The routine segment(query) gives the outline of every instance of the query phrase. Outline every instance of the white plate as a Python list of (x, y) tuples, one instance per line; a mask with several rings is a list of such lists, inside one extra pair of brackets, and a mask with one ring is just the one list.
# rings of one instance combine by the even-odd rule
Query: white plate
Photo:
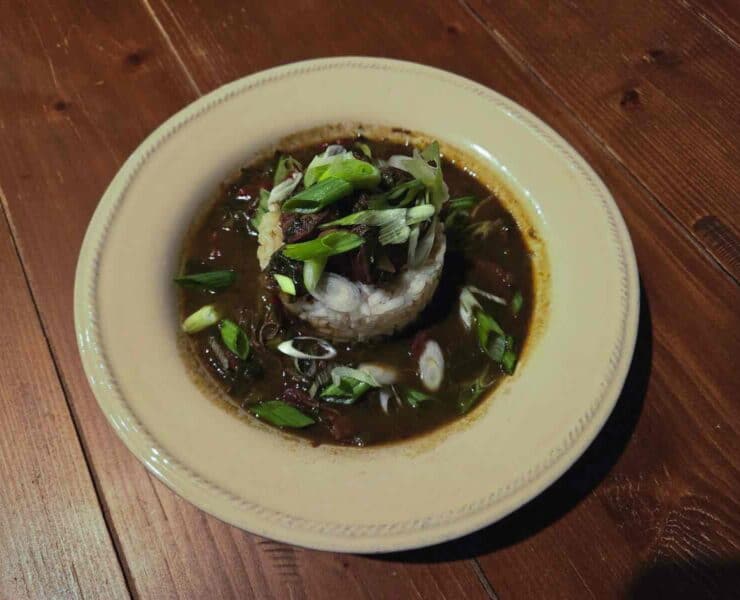
[[(628, 233), (610, 194), (594, 172), (566, 142), (530, 113), (497, 93), (458, 76), (416, 64), (379, 59), (346, 57), (297, 63), (262, 72), (224, 86), (186, 107), (151, 134), (125, 163), (102, 198), (89, 227), (79, 259), (75, 289), (76, 330), (83, 364), (96, 398), (118, 435), (147, 468), (184, 498), (225, 521), (263, 536), (307, 547), (356, 552), (380, 552), (418, 547), (458, 537), (502, 518), (550, 485), (583, 453), (612, 411), (628, 369), (636, 337), (639, 295), (636, 264)], [(173, 283), (181, 239), (198, 207), (238, 165), (286, 135), (322, 124), (350, 122), (392, 125), (426, 133), (469, 154), (485, 170), (496, 173), (519, 199), (517, 218), (531, 223), (548, 251), (534, 253), (538, 269), (551, 273), (539, 285), (536, 334), (519, 369), (473, 415), (433, 436), (379, 448), (314, 448), (265, 427), (237, 420), (207, 399), (187, 374), (176, 344), (178, 321)]]

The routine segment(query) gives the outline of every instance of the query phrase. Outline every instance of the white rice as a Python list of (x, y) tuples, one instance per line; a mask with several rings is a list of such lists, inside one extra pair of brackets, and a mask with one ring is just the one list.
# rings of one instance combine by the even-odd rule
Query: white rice
[[(288, 312), (311, 325), (319, 335), (338, 341), (362, 340), (392, 334), (414, 321), (430, 301), (438, 285), (443, 267), (446, 244), (443, 226), (439, 223), (432, 249), (427, 260), (417, 267), (411, 269), (405, 268), (391, 281), (381, 286), (354, 282), (360, 301), (349, 309), (339, 310), (311, 296), (306, 296), (290, 302), (284, 300), (283, 305)], [(265, 214), (260, 225), (258, 257), (262, 268), (266, 268), (273, 253), (282, 246), (283, 238), (279, 223), (280, 213), (276, 211)]]

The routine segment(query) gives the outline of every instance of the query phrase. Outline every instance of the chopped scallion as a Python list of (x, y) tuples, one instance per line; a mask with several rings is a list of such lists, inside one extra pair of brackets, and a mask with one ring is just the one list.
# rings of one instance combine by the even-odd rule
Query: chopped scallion
[(310, 187), (305, 189), (294, 196), (286, 200), (281, 209), (286, 212), (311, 213), (319, 212), (321, 210), (342, 198), (352, 193), (354, 187), (349, 183), (341, 179), (331, 178), (322, 181)]
[(327, 260), (328, 256), (319, 256), (315, 258), (305, 260), (303, 270), (303, 279), (305, 287), (309, 293), (315, 289), (323, 273)]
[(326, 257), (350, 251), (360, 246), (364, 243), (364, 239), (360, 235), (345, 231), (334, 231), (327, 234), (306, 242), (302, 242), (286, 245), (282, 251), (287, 258), (304, 261), (315, 258), (322, 257)]
[(296, 288), (295, 284), (291, 278), (285, 275), (276, 273), (273, 276), (278, 284), (282, 292), (291, 295), (296, 296)]
[(375, 166), (368, 162), (354, 158), (345, 159), (333, 162), (319, 178), (319, 183), (334, 178), (350, 183), (354, 189), (371, 189), (377, 186), (380, 180), (380, 172)]
[(182, 325), (182, 329), (185, 333), (192, 334), (198, 332), (216, 324), (221, 318), (221, 314), (216, 305), (210, 304), (202, 307), (186, 318)]
[(235, 323), (228, 319), (223, 319), (219, 325), (220, 329), (221, 337), (224, 343), (229, 350), (244, 360), (249, 356), (250, 350), (250, 342), (245, 332)]
[(220, 270), (177, 277), (173, 280), (178, 284), (184, 287), (198, 287), (211, 290), (223, 289), (231, 285), (236, 280), (236, 272), (229, 270)]
[(273, 186), (276, 186), (287, 178), (291, 171), (302, 171), (302, 166), (298, 161), (291, 156), (284, 156), (279, 157), (275, 170), (273, 181)]
[(277, 426), (296, 428), (302, 428), (314, 424), (315, 420), (287, 403), (277, 400), (271, 400), (262, 402), (253, 406), (249, 407), (249, 411), (258, 418)]

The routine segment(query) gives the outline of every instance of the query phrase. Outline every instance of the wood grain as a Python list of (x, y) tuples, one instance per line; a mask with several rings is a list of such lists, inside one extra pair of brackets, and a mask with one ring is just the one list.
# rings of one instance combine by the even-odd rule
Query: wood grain
[[(617, 461), (620, 436), (629, 436), (647, 390), (642, 417), (624, 456), (603, 486), (554, 526), (518, 544), (517, 530), (526, 529), (536, 510), (549, 511), (543, 502), (498, 526), (444, 550), (452, 555), (477, 555), (493, 587), (503, 597), (620, 597), (632, 592), (645, 594), (644, 580), (656, 584), (655, 572), (661, 567), (659, 585), (667, 585), (667, 579), (686, 585), (698, 578), (721, 592), (728, 584), (715, 573), (712, 558), (737, 556), (740, 531), (735, 490), (740, 486), (737, 462), (726, 458), (737, 454), (737, 427), (740, 417), (734, 395), (740, 380), (731, 359), (732, 348), (740, 347), (737, 286), (700, 251), (686, 230), (677, 227), (658, 201), (594, 134), (525, 66), (508, 59), (509, 50), (485, 38), (466, 11), (431, 5), (425, 14), (430, 39), (449, 39), (458, 52), (448, 53), (438, 41), (413, 54), (391, 34), (375, 41), (372, 26), (367, 34), (353, 32), (353, 41), (381, 55), (420, 60), (455, 70), (496, 88), (538, 113), (570, 140), (602, 174), (618, 200), (634, 237), (644, 281), (647, 325), (643, 327), (637, 365), (610, 430), (596, 448), (546, 501), (567, 505), (584, 480), (596, 484), (590, 472), (608, 472), (604, 454)], [(280, 36), (278, 23), (270, 27), (269, 12), (252, 8), (247, 15), (235, 5), (221, 4), (217, 10), (200, 3), (169, 6), (159, 1), (152, 6), (200, 88), (207, 90), (243, 73), (268, 66), (265, 58), (241, 52), (244, 29), (254, 27), (269, 39)], [(300, 44), (303, 56), (322, 51), (334, 53), (337, 37), (310, 45), (310, 32), (321, 25), (296, 6), (306, 33)], [(380, 12), (392, 10), (399, 29), (422, 11), (412, 3), (391, 7), (379, 5)], [(348, 9), (339, 5), (335, 12), (321, 13), (341, 30), (350, 25), (342, 20)], [(283, 61), (292, 61), (291, 48), (269, 48)], [(487, 541), (512, 538), (511, 547)], [(682, 323), (687, 314), (696, 316), (688, 326)], [(716, 481), (705, 474), (721, 474)], [(214, 68), (213, 55), (223, 75)], [(723, 264), (735, 267), (731, 258)]]
[[(484, 27), (462, 4), (421, 2), (321, 3), (302, 1), (243, 4), (232, 0), (215, 7), (204, 1), (87, 4), (60, 0), (54, 3), (19, 3), (0, 9), (0, 177), (20, 252), (91, 463), (133, 594), (141, 597), (378, 598), (491, 596), (492, 591), (469, 557), (476, 557), (500, 597), (613, 597), (627, 593), (644, 594), (666, 583), (705, 581), (709, 589), (724, 591), (723, 574), (739, 555), (737, 408), (738, 289), (726, 272), (733, 272), (737, 175), (726, 172), (733, 161), (732, 90), (722, 89), (717, 80), (735, 81), (727, 63), (728, 49), (708, 34), (707, 22), (682, 5), (651, 3), (650, 23), (688, 58), (680, 67), (639, 62), (637, 53), (624, 63), (642, 68), (638, 85), (626, 89), (607, 59), (614, 48), (597, 38), (577, 14), (562, 24), (572, 38), (593, 49), (593, 60), (567, 60), (566, 41), (524, 52), (540, 42), (521, 38), (530, 19), (530, 36), (546, 38), (548, 11), (497, 5), (496, 28)], [(638, 361), (613, 420), (585, 458), (546, 495), (502, 523), (452, 545), (378, 559), (313, 552), (258, 539), (208, 517), (149, 477), (111, 432), (96, 405), (79, 366), (70, 315), (74, 267), (81, 237), (99, 196), (128, 153), (160, 121), (200, 93), (250, 72), (293, 60), (336, 54), (369, 54), (414, 60), (453, 70), (495, 88), (539, 114), (581, 150), (614, 191), (634, 238), (646, 294)], [(678, 172), (688, 159), (683, 122), (701, 144), (695, 156), (703, 181), (711, 180), (699, 200), (688, 198), (697, 183)], [(642, 104), (650, 91), (649, 109), (618, 105), (631, 88)], [(562, 89), (582, 88), (583, 99), (563, 101)], [(624, 47), (626, 35), (617, 18), (614, 40)], [(562, 3), (550, 3), (547, 10), (569, 15)], [(645, 35), (645, 23), (634, 22), (635, 31)], [(647, 9), (632, 1), (635, 16)], [(608, 92), (596, 103), (599, 88)]]
[(195, 89), (143, 6), (94, 3), (87, 5), (57, 2), (53, 6), (31, 3), (19, 6), (15, 18), (0, 21), (0, 74), (14, 85), (0, 86), (0, 104), (5, 107), (0, 120), (0, 181), (5, 187), (11, 217), (36, 298), (102, 493), (102, 498), (135, 595), (150, 598), (247, 598), (317, 597), (329, 591), (347, 598), (436, 597), (488, 597), (470, 560), (438, 566), (379, 563), (369, 558), (325, 554), (280, 546), (243, 533), (204, 514), (148, 476), (110, 430), (91, 395), (79, 363), (72, 325), (72, 287), (77, 253), (86, 225), (104, 188), (128, 153), (163, 119), (195, 97)]
[[(499, 40), (513, 59), (522, 63), (571, 110), (617, 159), (635, 174), (656, 199), (692, 233), (701, 219), (711, 216), (719, 221), (728, 235), (738, 244), (740, 209), (736, 196), (740, 186), (740, 143), (740, 124), (736, 107), (740, 105), (740, 48), (679, 2), (551, 2), (544, 7), (526, 0), (493, 4), (484, 0), (470, 0), (469, 4), (494, 39)], [(740, 275), (735, 262), (726, 262), (724, 253), (714, 253), (715, 241), (696, 238), (738, 282)]]
[(12, 243), (4, 213), (0, 207), (0, 279), (3, 283), (3, 325), (0, 330), (0, 421), (4, 433), (0, 437), (0, 546), (0, 598), (129, 598), (126, 584), (107, 529), (75, 430), (22, 270)]
[(677, 0), (682, 4), (696, 13), (698, 17), (705, 21), (712, 27), (716, 28), (719, 33), (727, 37), (728, 41), (734, 45), (740, 45), (740, 4), (734, 0)]

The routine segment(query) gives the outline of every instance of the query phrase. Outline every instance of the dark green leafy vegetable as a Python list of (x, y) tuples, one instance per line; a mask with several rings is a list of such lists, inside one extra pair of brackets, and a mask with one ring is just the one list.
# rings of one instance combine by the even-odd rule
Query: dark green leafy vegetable
[(318, 212), (342, 198), (352, 193), (353, 185), (341, 179), (332, 178), (326, 179), (302, 191), (285, 201), (282, 207), (283, 212), (313, 213)]
[(276, 400), (262, 402), (253, 406), (249, 407), (249, 411), (257, 417), (274, 425), (283, 427), (300, 428), (306, 427), (315, 423), (314, 419), (303, 413), (296, 408), (284, 402)]
[(246, 360), (250, 352), (250, 342), (245, 332), (235, 323), (228, 319), (223, 319), (219, 325), (220, 329), (221, 338), (228, 349), (243, 360)]
[(211, 290), (216, 290), (225, 288), (231, 285), (236, 280), (236, 272), (229, 270), (222, 270), (188, 275), (173, 278), (176, 283), (184, 287), (198, 287)]
[(352, 250), (360, 246), (364, 243), (364, 239), (360, 235), (345, 231), (335, 231), (309, 241), (285, 245), (282, 251), (284, 256), (291, 259), (304, 261), (315, 258), (322, 257), (326, 257), (347, 252)]

